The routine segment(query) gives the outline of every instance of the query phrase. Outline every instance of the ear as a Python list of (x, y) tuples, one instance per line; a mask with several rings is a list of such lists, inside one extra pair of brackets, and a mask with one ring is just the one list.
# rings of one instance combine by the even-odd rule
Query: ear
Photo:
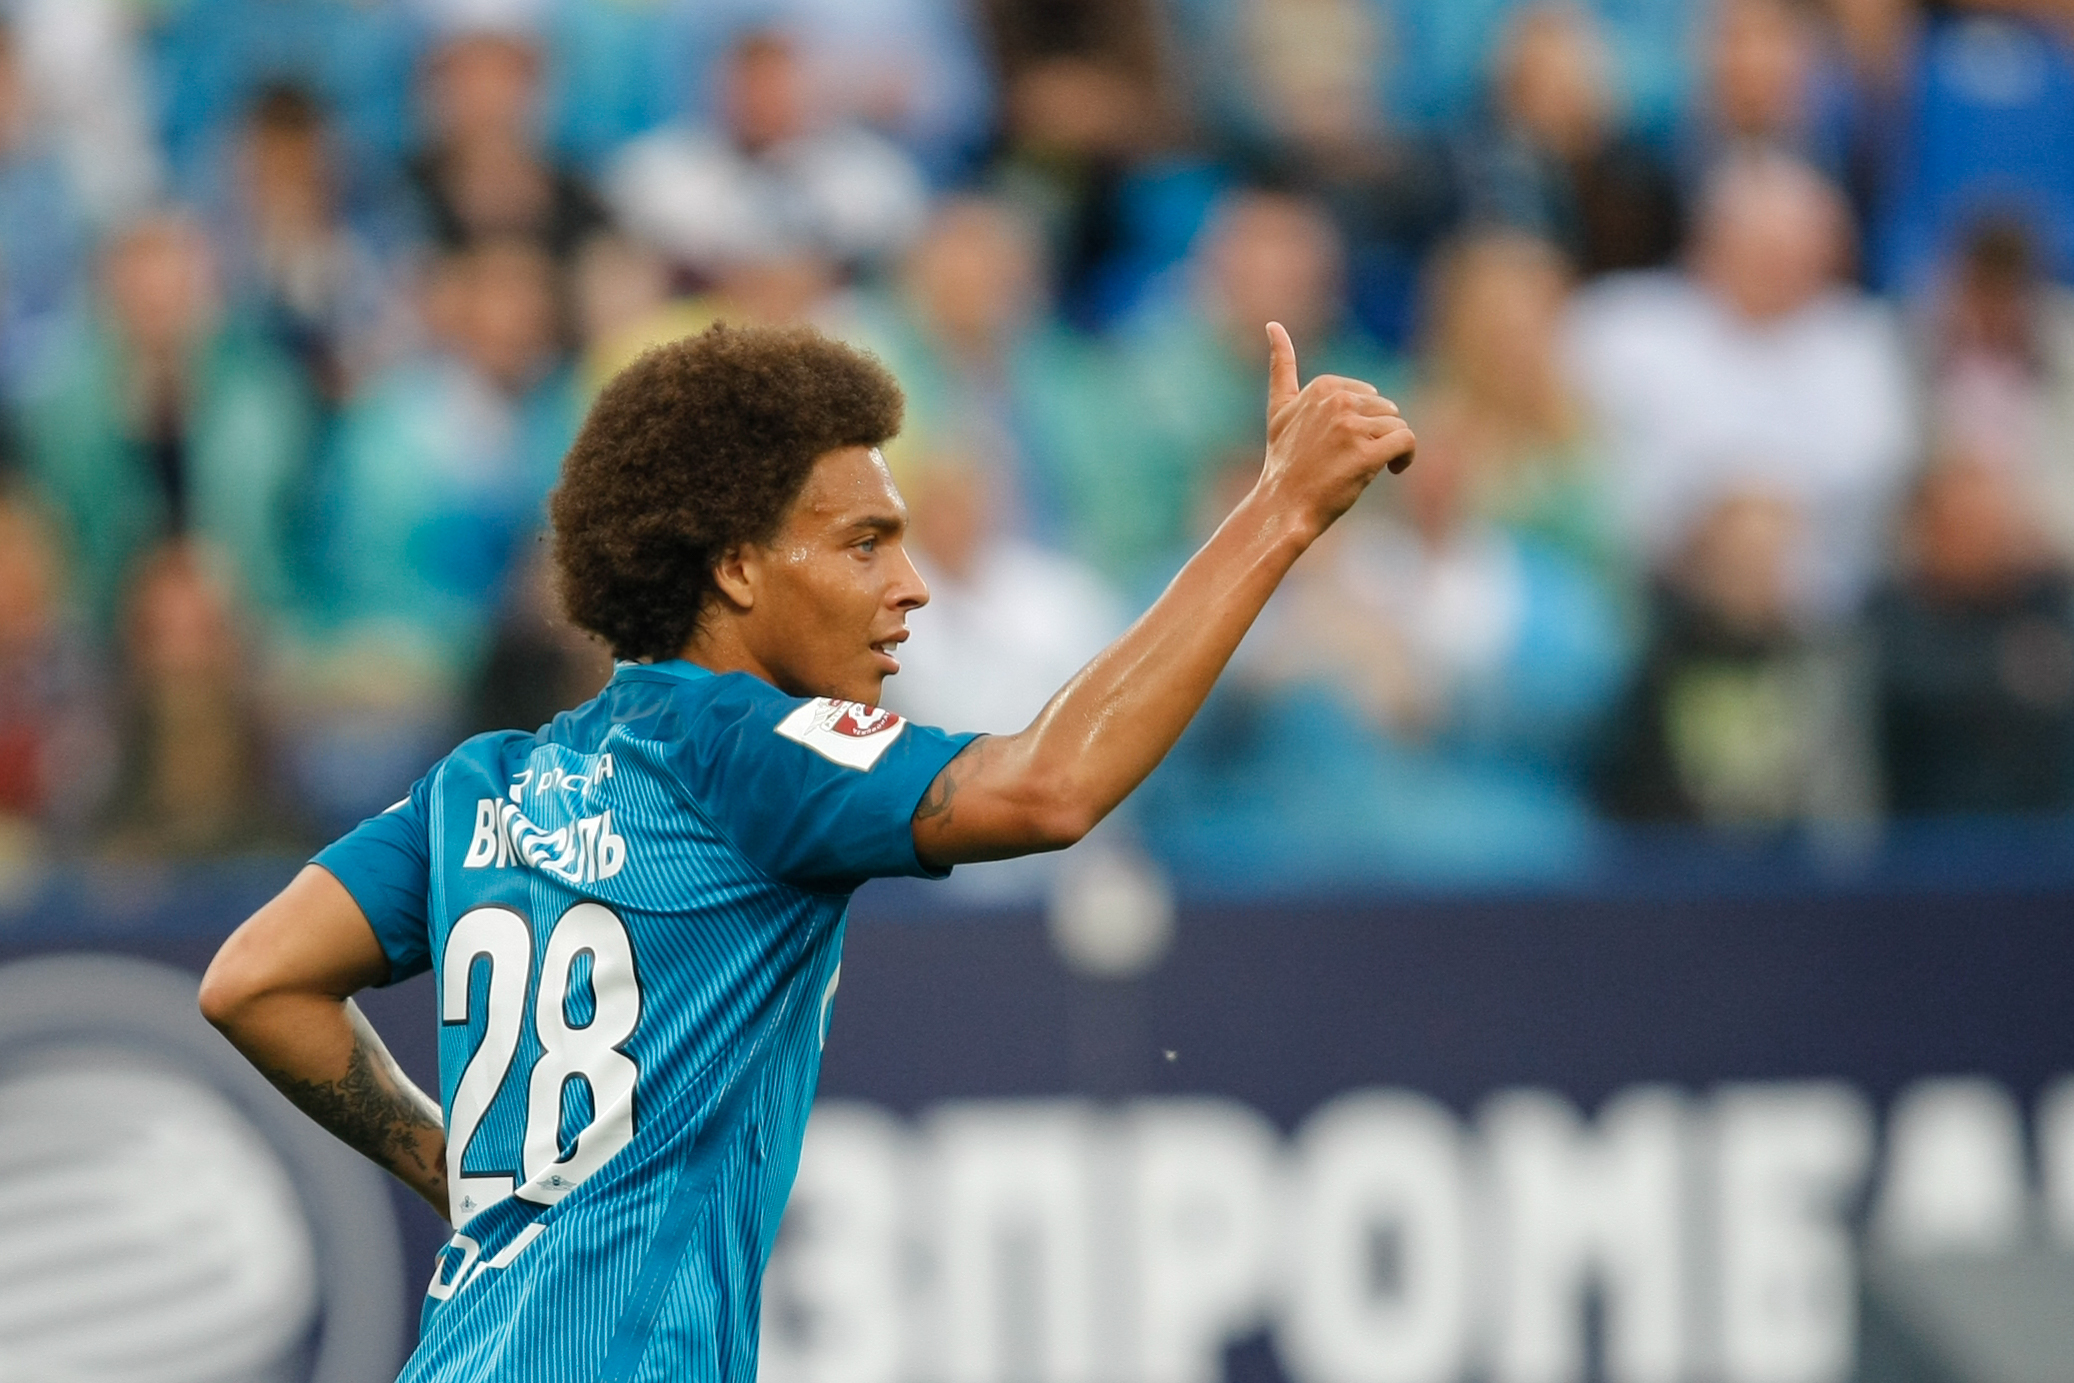
[(716, 592), (739, 611), (745, 613), (754, 607), (761, 574), (761, 552), (752, 544), (743, 544), (725, 550), (714, 565), (713, 575)]

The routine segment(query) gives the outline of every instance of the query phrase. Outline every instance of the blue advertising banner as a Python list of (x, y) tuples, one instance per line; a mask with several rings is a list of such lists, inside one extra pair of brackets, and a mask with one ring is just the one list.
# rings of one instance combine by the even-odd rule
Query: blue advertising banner
[[(809, 1145), (766, 1286), (765, 1374), (770, 1380), (1169, 1381), (1721, 1380), (1732, 1383), (2058, 1378), (2074, 1352), (2074, 1046), (2074, 880), (2018, 876), (1835, 885), (1756, 872), (1707, 893), (1641, 886), (1549, 897), (1147, 902), (1025, 909), (985, 907), (928, 887), (867, 889), (855, 910)], [(219, 1282), (163, 1318), (196, 1323), (189, 1377), (379, 1378), (401, 1358), (442, 1226), (300, 1122), (177, 999), (219, 940), (292, 866), (67, 880), (0, 922), (0, 1122), (41, 1172), (5, 1192), (34, 1222), (0, 1214), (0, 1271), (30, 1275), (63, 1245), (82, 1246), (20, 1306), (0, 1302), (0, 1338), (21, 1359), (75, 1363), (122, 1343), (106, 1328), (143, 1281)], [(412, 1074), (430, 1081), (435, 1023), (422, 979), (364, 1004)]]

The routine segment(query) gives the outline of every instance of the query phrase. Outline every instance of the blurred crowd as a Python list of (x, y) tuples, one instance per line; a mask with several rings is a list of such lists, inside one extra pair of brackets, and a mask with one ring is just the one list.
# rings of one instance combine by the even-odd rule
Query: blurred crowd
[(1248, 482), (1263, 443), (1264, 321), (1287, 324), (1305, 370), (1373, 379), (1415, 422), (1423, 447), (1296, 568), (1183, 746), (1134, 802), (1128, 828), (1184, 878), (1265, 883), (1530, 881), (1577, 869), (1609, 822), (1685, 823), (1752, 839), (1868, 827), (1890, 817), (2062, 811), (2074, 805), (2074, 295), (2074, 10), (2049, 0), (658, 0), (10, 0), (0, 22), (0, 870), (55, 854), (208, 855), (306, 846), (385, 806), (461, 734), (541, 722), (603, 682), (606, 655), (559, 620), (541, 531), (544, 499), (590, 395), (643, 347), (720, 321), (808, 321), (877, 351), (908, 390), (908, 426), (890, 451), (933, 593), (887, 698), (898, 711), (958, 729), (1011, 730), (1152, 598)]

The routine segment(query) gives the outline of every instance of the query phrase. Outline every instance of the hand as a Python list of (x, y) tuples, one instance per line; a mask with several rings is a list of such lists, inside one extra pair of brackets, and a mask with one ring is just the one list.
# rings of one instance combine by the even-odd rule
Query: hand
[(1399, 473), (1413, 460), (1417, 439), (1394, 405), (1367, 382), (1323, 374), (1300, 388), (1293, 343), (1279, 322), (1267, 326), (1270, 345), (1266, 460), (1258, 489), (1278, 510), (1287, 509), (1302, 517), (1314, 537), (1344, 513), (1385, 467)]

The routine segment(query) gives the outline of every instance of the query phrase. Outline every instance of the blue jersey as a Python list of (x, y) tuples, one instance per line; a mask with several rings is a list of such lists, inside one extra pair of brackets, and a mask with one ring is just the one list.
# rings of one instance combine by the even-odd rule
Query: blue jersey
[(536, 733), (502, 732), (467, 740), (392, 807), (316, 857), (358, 901), (389, 959), (392, 982), (431, 968), (437, 984), (441, 1078), (454, 1235), (434, 1266), (419, 1345), (402, 1379), (559, 1383), (753, 1383), (762, 1270), (793, 1179), (835, 991), (848, 895), (868, 877), (929, 873), (916, 859), (910, 818), (926, 787), (966, 741), (854, 703), (791, 698), (756, 678), (673, 663), (621, 666), (601, 696)]

